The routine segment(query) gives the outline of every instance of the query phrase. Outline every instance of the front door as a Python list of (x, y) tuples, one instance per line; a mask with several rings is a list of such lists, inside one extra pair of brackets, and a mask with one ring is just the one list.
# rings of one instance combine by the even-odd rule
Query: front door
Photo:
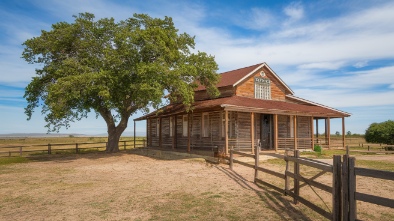
[(261, 149), (267, 149), (265, 150), (272, 149), (272, 115), (268, 114), (262, 114), (261, 117)]

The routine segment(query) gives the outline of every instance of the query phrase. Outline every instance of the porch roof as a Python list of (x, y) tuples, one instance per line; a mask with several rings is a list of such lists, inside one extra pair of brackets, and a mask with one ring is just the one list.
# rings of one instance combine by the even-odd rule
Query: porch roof
[[(331, 108), (323, 106), (319, 106), (312, 104), (299, 104), (282, 101), (268, 100), (257, 99), (237, 96), (228, 97), (208, 100), (197, 101), (191, 105), (194, 112), (198, 112), (218, 110), (224, 110), (245, 112), (264, 113), (272, 114), (295, 115), (338, 118), (351, 116), (350, 114)], [(150, 118), (160, 116), (168, 116), (178, 114), (186, 113), (186, 107), (182, 104), (171, 104), (151, 113), (133, 120), (135, 121), (144, 120)]]

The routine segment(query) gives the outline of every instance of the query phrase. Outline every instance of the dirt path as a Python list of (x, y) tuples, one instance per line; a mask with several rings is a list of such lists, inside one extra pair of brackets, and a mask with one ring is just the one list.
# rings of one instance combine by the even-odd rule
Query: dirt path
[(259, 188), (253, 184), (253, 170), (244, 166), (234, 165), (234, 171), (229, 170), (227, 165), (206, 163), (204, 159), (198, 158), (186, 158), (180, 155), (176, 157), (164, 154), (159, 156), (143, 156), (132, 153), (123, 153), (112, 155), (101, 153), (92, 154), (47, 156), (30, 163), (0, 166), (0, 220), (322, 220), (323, 218), (301, 204), (294, 205), (291, 198), (267, 188)]

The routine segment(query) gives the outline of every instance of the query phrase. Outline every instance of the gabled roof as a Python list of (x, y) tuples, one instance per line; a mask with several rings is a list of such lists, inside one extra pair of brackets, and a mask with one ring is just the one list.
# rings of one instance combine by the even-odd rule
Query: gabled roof
[[(220, 74), (221, 78), (216, 87), (220, 88), (221, 87), (232, 86), (236, 86), (248, 78), (252, 76), (260, 69), (264, 67), (266, 67), (273, 75), (290, 93), (290, 94), (294, 94), (294, 93), (290, 88), (265, 62), (263, 63), (262, 63), (246, 67), (226, 72)], [(195, 91), (205, 90), (205, 86), (200, 85), (199, 86)]]

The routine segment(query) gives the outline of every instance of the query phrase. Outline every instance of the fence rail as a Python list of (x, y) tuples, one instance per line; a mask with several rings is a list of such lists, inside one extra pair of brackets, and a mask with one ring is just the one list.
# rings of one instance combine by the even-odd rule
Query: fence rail
[[(343, 159), (341, 162), (341, 156), (337, 155), (333, 156), (333, 165), (310, 159), (299, 157), (299, 150), (293, 151), (293, 156), (288, 155), (292, 152), (287, 149), (285, 156), (278, 154), (266, 154), (286, 161), (286, 168), (284, 174), (265, 168), (259, 166), (259, 159), (260, 153), (256, 147), (255, 154), (244, 153), (230, 149), (230, 169), (233, 169), (233, 164), (237, 163), (255, 170), (254, 182), (257, 184), (262, 184), (292, 197), (296, 205), (299, 202), (325, 217), (332, 220), (357, 220), (357, 200), (375, 204), (387, 207), (394, 208), (394, 200), (387, 198), (359, 192), (356, 191), (356, 176), (362, 176), (382, 179), (387, 180), (394, 180), (394, 172), (362, 168), (355, 167), (355, 158), (348, 155), (343, 155)], [(303, 197), (299, 193), (300, 188), (306, 185), (312, 186), (331, 194), (332, 194), (332, 211), (329, 212)], [(285, 188), (284, 190), (277, 186), (258, 178), (258, 172), (263, 172), (277, 177), (285, 181)], [(309, 178), (304, 177), (300, 173), (300, 164), (321, 170), (322, 171)], [(315, 181), (316, 178), (328, 173), (332, 173), (333, 182), (331, 186)], [(256, 163), (253, 165), (233, 158), (236, 155), (254, 158)], [(294, 172), (290, 172), (289, 161), (294, 162)], [(290, 177), (294, 182), (293, 188), (290, 190)]]
[[(11, 157), (14, 153), (22, 157), (23, 153), (44, 152), (50, 154), (54, 151), (67, 151), (71, 150), (77, 153), (81, 150), (88, 149), (95, 149), (99, 150), (101, 148), (106, 148), (108, 142), (83, 142), (79, 143), (58, 143), (52, 144), (50, 143), (46, 144), (24, 145), (6, 146), (0, 147), (0, 156), (6, 156)], [(119, 140), (119, 148), (124, 150), (132, 148), (146, 147), (146, 141), (147, 140), (142, 139), (131, 140)], [(6, 148), (6, 151), (2, 150)]]

